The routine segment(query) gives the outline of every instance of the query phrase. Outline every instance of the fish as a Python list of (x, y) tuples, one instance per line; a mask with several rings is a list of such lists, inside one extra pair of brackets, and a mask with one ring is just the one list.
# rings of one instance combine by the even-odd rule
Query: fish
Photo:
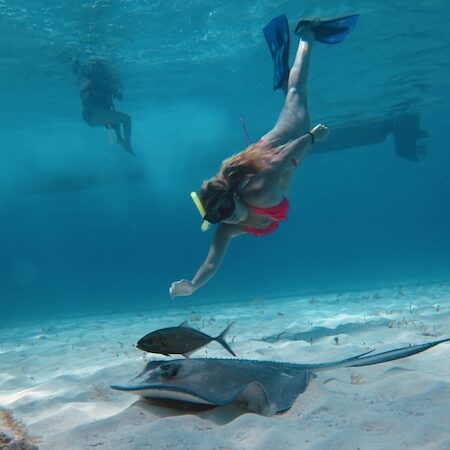
[(186, 321), (177, 327), (172, 327), (160, 329), (147, 334), (137, 342), (136, 347), (141, 350), (151, 353), (156, 353), (168, 356), (176, 354), (189, 358), (192, 353), (214, 341), (218, 342), (221, 345), (232, 355), (236, 358), (236, 355), (226, 342), (225, 337), (234, 322), (227, 326), (223, 332), (218, 336), (214, 338), (196, 329), (189, 327)]
[(179, 409), (199, 410), (234, 404), (248, 411), (264, 415), (270, 415), (282, 413), (290, 409), (299, 395), (303, 393), (314, 376), (314, 372), (344, 367), (358, 367), (372, 365), (400, 359), (422, 352), (442, 343), (450, 341), (450, 337), (428, 343), (405, 347), (372, 355), (373, 350), (345, 359), (333, 362), (313, 364), (298, 364), (256, 360), (200, 358), (150, 361), (146, 366), (142, 373), (130, 381), (128, 385), (111, 385), (112, 389), (141, 396), (152, 403), (161, 406)]

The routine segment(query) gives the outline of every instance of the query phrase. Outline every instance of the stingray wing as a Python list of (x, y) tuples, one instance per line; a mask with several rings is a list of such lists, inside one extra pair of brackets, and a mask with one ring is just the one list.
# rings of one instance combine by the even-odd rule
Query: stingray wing
[(206, 398), (194, 390), (182, 387), (159, 384), (128, 386), (116, 385), (111, 386), (112, 389), (133, 394), (138, 395), (151, 400), (160, 400), (160, 404), (164, 404), (164, 400), (173, 405), (175, 401), (184, 404), (194, 404), (213, 406), (222, 406), (228, 404), (235, 403), (240, 407), (259, 414), (269, 414), (270, 410), (270, 404), (267, 392), (263, 386), (257, 382), (252, 382), (239, 391), (229, 394), (228, 398), (226, 397), (219, 400)]
[(177, 386), (158, 384), (143, 384), (141, 385), (128, 386), (122, 385), (111, 385), (112, 389), (140, 396), (151, 399), (163, 399), (182, 402), (215, 406), (221, 406), (213, 401), (203, 397), (197, 392), (193, 390)]

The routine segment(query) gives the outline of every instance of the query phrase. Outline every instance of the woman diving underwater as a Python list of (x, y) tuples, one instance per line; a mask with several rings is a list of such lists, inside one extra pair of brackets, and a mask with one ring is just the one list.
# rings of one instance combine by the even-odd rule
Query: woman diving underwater
[(256, 143), (225, 160), (216, 176), (204, 182), (198, 195), (193, 193), (193, 199), (204, 219), (202, 229), (206, 229), (210, 224), (218, 224), (214, 233), (206, 259), (191, 280), (184, 279), (173, 283), (169, 291), (172, 298), (180, 296), (189, 296), (211, 279), (218, 270), (232, 238), (246, 233), (256, 236), (263, 236), (276, 230), (280, 221), (286, 220), (289, 205), (287, 195), (291, 180), (297, 166), (307, 154), (313, 144), (327, 138), (328, 130), (326, 126), (319, 124), (311, 128), (307, 102), (307, 83), (312, 47), (315, 41), (330, 44), (340, 43), (355, 26), (359, 15), (353, 15), (331, 19), (303, 19), (298, 22), (295, 32), (300, 38), (294, 62), (289, 70), (289, 47), (290, 39), (288, 22), (285, 16), (280, 16), (274, 19), (263, 29), (274, 63), (274, 89), (283, 88), (285, 95), (285, 102), (274, 128)]

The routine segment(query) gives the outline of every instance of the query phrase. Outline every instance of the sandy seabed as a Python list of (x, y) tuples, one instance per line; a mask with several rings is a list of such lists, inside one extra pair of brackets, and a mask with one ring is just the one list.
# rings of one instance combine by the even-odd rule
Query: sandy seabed
[[(199, 413), (182, 412), (151, 405), (137, 397), (110, 390), (110, 384), (125, 384), (143, 369), (147, 360), (165, 358), (146, 354), (133, 347), (137, 340), (149, 331), (168, 326), (175, 326), (187, 319), (190, 325), (215, 337), (230, 321), (236, 321), (227, 339), (238, 357), (301, 363), (329, 362), (352, 356), (370, 349), (384, 351), (450, 337), (450, 282), (374, 290), (272, 299), (260, 299), (238, 303), (205, 305), (197, 307), (159, 309), (136, 314), (116, 314), (49, 321), (44, 324), (2, 329), (0, 341), (0, 429), (17, 439), (24, 438), (42, 450), (61, 449), (179, 449), (183, 450), (298, 449), (450, 449), (450, 343), (445, 343), (413, 357), (369, 367), (335, 369), (319, 373), (289, 411), (280, 415), (267, 417), (245, 412), (230, 406)], [(216, 342), (192, 355), (200, 357), (229, 357), (228, 353)]]

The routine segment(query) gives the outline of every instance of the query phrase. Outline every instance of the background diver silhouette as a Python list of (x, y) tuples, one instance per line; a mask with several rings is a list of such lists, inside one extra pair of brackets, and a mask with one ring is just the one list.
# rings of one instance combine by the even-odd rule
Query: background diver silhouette
[(113, 101), (115, 99), (122, 100), (123, 96), (122, 84), (118, 75), (107, 62), (101, 59), (95, 59), (82, 65), (78, 60), (73, 61), (72, 68), (79, 80), (80, 86), (80, 97), (82, 105), (82, 116), (84, 121), (91, 126), (104, 126), (115, 131), (117, 142), (122, 146), (125, 151), (134, 154), (131, 144), (131, 117), (127, 114), (116, 110)]

